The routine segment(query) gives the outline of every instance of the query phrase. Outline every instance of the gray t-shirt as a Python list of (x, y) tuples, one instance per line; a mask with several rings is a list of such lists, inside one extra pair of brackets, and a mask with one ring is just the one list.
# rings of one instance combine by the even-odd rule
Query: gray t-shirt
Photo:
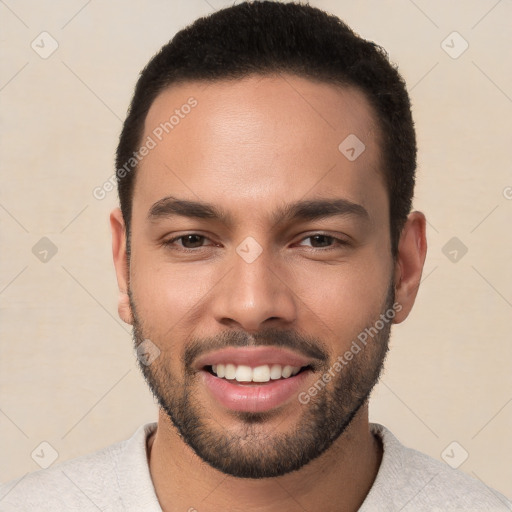
[[(97, 452), (67, 461), (47, 469), (28, 474), (23, 477), (0, 486), (0, 512), (76, 511), (106, 511), (162, 512), (152, 482), (147, 461), (146, 440), (148, 435), (156, 429), (156, 423), (150, 423), (140, 427), (130, 439), (107, 447)], [(371, 424), (372, 431), (383, 441), (383, 457), (376, 479), (359, 512), (383, 512), (486, 511), (512, 511), (512, 505), (505, 497), (469, 476), (419, 452), (405, 447), (383, 425)], [(191, 509), (201, 510), (201, 503), (195, 503), (192, 496), (190, 505)]]

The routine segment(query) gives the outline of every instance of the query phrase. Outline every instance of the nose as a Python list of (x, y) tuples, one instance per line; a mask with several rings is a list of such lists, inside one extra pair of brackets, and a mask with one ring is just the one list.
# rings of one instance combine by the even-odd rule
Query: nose
[(293, 284), (291, 280), (291, 273), (285, 271), (285, 266), (277, 264), (265, 250), (254, 261), (248, 262), (235, 251), (230, 261), (230, 269), (224, 277), (215, 288), (212, 307), (215, 320), (222, 325), (239, 328), (249, 332), (254, 332), (264, 328), (283, 326), (293, 323), (297, 314), (297, 299), (293, 292)]

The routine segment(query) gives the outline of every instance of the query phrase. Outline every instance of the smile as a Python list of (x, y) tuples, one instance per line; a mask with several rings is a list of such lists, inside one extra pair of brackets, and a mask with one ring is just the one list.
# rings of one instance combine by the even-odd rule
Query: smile
[(272, 380), (287, 379), (298, 374), (305, 367), (274, 364), (265, 364), (253, 368), (246, 365), (237, 365), (229, 363), (227, 364), (215, 364), (210, 367), (213, 374), (220, 378), (228, 380), (235, 380), (238, 382), (245, 382), (264, 383)]
[(205, 354), (197, 359), (194, 366), (201, 377), (201, 382), (214, 405), (231, 411), (246, 412), (264, 412), (292, 404), (302, 390), (306, 388), (306, 381), (312, 376), (315, 361), (297, 352), (282, 348), (258, 346), (259, 347), (232, 347)]

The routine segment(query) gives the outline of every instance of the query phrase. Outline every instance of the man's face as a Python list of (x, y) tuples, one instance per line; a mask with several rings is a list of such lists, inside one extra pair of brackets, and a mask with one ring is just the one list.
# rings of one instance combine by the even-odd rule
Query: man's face
[[(132, 210), (129, 288), (136, 345), (149, 339), (161, 352), (150, 365), (140, 364), (151, 388), (183, 438), (206, 462), (227, 473), (242, 477), (270, 477), (296, 470), (325, 451), (342, 433), (366, 399), (378, 377), (387, 348), (391, 322), (377, 322), (393, 306), (393, 262), (391, 256), (388, 204), (375, 117), (362, 93), (288, 75), (277, 77), (254, 77), (210, 84), (189, 83), (169, 88), (157, 97), (147, 116), (142, 144), (151, 137), (156, 143), (140, 163), (136, 179)], [(334, 365), (371, 326), (376, 331), (349, 361)], [(184, 209), (175, 200), (208, 203), (221, 217), (198, 207)], [(182, 108), (192, 96), (197, 103), (193, 108)], [(174, 113), (173, 128), (161, 129)], [(330, 378), (321, 379), (330, 369)], [(327, 206), (312, 201), (329, 202)]]

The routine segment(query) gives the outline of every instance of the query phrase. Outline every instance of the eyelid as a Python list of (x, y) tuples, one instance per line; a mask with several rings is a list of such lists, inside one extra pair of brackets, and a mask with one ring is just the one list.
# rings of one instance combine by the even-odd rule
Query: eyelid
[[(326, 233), (319, 231), (315, 231), (307, 234), (303, 234), (297, 243), (299, 243), (316, 236), (323, 236), (333, 240), (336, 244), (325, 247), (311, 247), (311, 250), (318, 251), (326, 251), (330, 249), (334, 249), (341, 246), (345, 246), (350, 244), (349, 241), (340, 236), (336, 236), (330, 233)], [(207, 247), (216, 246), (220, 245), (214, 242), (206, 235), (196, 232), (188, 232), (173, 237), (162, 242), (162, 245), (167, 246), (173, 246), (175, 242), (189, 236), (198, 236), (213, 243), (208, 245), (204, 245), (194, 248), (189, 248), (177, 245), (180, 251), (189, 252), (196, 252)]]
[[(203, 234), (196, 232), (188, 232), (180, 235), (175, 236), (162, 242), (162, 245), (167, 246), (172, 246), (175, 242), (188, 236), (197, 236), (209, 241), (213, 243), (210, 246), (219, 245), (214, 242), (207, 236)], [(203, 248), (208, 246), (202, 245), (197, 248), (187, 248), (183, 246), (178, 246), (180, 250), (185, 251), (196, 251)]]
[[(316, 232), (309, 233), (304, 236), (298, 241), (301, 242), (307, 239), (312, 238), (316, 236), (323, 236), (329, 238), (333, 240), (340, 246), (345, 246), (350, 244), (350, 241), (345, 236), (345, 238), (340, 235), (336, 236), (336, 235), (330, 233), (326, 233), (318, 231), (314, 231)], [(336, 245), (332, 245), (324, 248), (318, 248), (312, 247), (313, 250), (327, 250), (331, 249), (336, 248)]]

